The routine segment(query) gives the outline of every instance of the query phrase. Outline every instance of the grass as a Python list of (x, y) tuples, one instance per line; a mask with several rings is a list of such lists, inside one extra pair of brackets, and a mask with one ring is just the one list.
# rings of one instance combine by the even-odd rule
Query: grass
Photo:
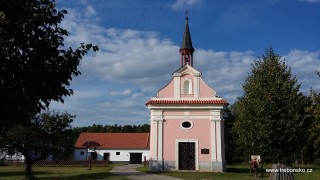
[[(231, 165), (233, 166), (228, 165), (227, 168), (227, 173), (204, 172), (181, 172), (177, 171), (163, 172), (159, 173), (165, 175), (172, 176), (184, 179), (199, 179), (204, 180), (208, 179), (223, 180), (237, 179), (246, 180), (250, 180), (257, 179), (253, 175), (249, 173), (248, 165)], [(302, 173), (296, 173), (294, 177), (298, 180), (319, 180), (320, 178), (320, 167), (318, 166), (300, 166), (300, 169), (301, 168), (308, 169), (312, 169), (313, 171), (314, 172), (306, 173), (308, 172)], [(265, 180), (269, 179), (270, 173), (266, 173), (265, 168), (271, 168), (271, 165), (266, 165), (264, 168), (264, 172), (263, 176), (265, 177), (258, 179), (264, 180)], [(136, 169), (139, 171), (144, 172), (148, 172), (148, 167), (141, 167)], [(299, 167), (292, 167), (295, 168), (299, 168)]]
[[(296, 173), (296, 176), (295, 176), (297, 180), (319, 180), (320, 178), (320, 166), (316, 166), (307, 165), (299, 167), (301, 168), (308, 169), (312, 169), (312, 172)], [(293, 167), (296, 168), (300, 168), (298, 167)]]
[[(58, 179), (74, 180), (79, 179), (97, 179), (120, 180), (126, 180), (126, 178), (124, 177), (113, 175), (113, 174), (109, 172), (116, 165), (112, 164), (108, 167), (94, 167), (90, 170), (86, 167), (33, 167), (32, 170), (32, 174), (34, 179), (49, 179), (53, 180)], [(0, 166), (0, 180), (11, 180), (24, 179), (24, 166)]]
[[(94, 167), (90, 170), (86, 167), (33, 167), (32, 171), (34, 179), (49, 179), (53, 180), (62, 179), (70, 180), (81, 179), (97, 179), (120, 180), (127, 180), (127, 178), (119, 176), (114, 175), (109, 172), (113, 167), (118, 165), (112, 164), (108, 167)], [(249, 174), (248, 165), (232, 165), (234, 166), (227, 165), (227, 173), (201, 172), (178, 172), (180, 171), (163, 172), (159, 173), (162, 174), (177, 177), (184, 179), (200, 179), (204, 180), (208, 179), (223, 180), (237, 179), (246, 180), (250, 180), (257, 179), (253, 175)], [(24, 179), (24, 166), (0, 166), (0, 180), (9, 180)], [(295, 176), (297, 180), (316, 180), (320, 179), (320, 166), (299, 166), (301, 168), (308, 169), (312, 169), (312, 172), (306, 173), (296, 173)], [(148, 172), (148, 167), (140, 167), (136, 170), (143, 172)], [(265, 180), (269, 179), (269, 173), (265, 173), (264, 169), (264, 177), (259, 179)], [(263, 168), (271, 168), (271, 165), (268, 165)], [(295, 168), (299, 168), (299, 167), (292, 167)]]

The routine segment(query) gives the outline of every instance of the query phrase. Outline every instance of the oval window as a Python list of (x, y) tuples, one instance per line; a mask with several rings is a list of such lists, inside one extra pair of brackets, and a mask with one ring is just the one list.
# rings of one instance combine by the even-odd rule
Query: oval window
[(181, 127), (185, 129), (191, 129), (193, 125), (192, 122), (188, 121), (184, 121), (181, 123)]

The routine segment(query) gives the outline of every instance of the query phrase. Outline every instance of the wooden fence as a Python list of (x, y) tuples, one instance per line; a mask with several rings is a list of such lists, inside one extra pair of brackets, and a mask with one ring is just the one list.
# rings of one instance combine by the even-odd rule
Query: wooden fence
[[(51, 167), (58, 166), (88, 166), (90, 165), (90, 161), (88, 160), (41, 160), (33, 163), (33, 166), (53, 166)], [(104, 160), (98, 161), (93, 160), (91, 161), (91, 165), (92, 167), (103, 166), (109, 166), (109, 162), (108, 160)], [(2, 161), (3, 165), (24, 165), (24, 161), (19, 161), (14, 160), (10, 161)]]

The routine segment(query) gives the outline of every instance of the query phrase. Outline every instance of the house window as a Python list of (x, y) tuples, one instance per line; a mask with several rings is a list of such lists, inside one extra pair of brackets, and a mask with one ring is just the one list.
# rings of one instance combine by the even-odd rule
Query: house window
[(183, 83), (183, 94), (191, 94), (192, 92), (192, 82), (188, 79), (186, 79)]
[(193, 127), (193, 123), (192, 122), (188, 120), (185, 120), (181, 122), (181, 128), (184, 129), (191, 129)]
[(120, 155), (120, 152), (116, 152), (116, 155)]
[(84, 155), (85, 154), (83, 150), (82, 152), (81, 150), (80, 155)]

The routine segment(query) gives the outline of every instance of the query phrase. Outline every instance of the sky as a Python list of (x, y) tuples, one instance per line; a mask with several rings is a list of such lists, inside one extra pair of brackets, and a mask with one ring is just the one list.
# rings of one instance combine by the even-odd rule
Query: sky
[(202, 73), (202, 79), (222, 97), (232, 105), (243, 93), (242, 85), (251, 71), (251, 64), (265, 53), (266, 48), (272, 47), (276, 54), (280, 55), (301, 84), (301, 92), (308, 95), (310, 88), (320, 90), (320, 79), (316, 73), (320, 68), (320, 0), (184, 0), (58, 0), (57, 9), (66, 9), (68, 13), (60, 25), (71, 33), (65, 40), (65, 47), (78, 47), (81, 42), (90, 43), (99, 46), (99, 52), (95, 53), (91, 52), (82, 59), (79, 68), (82, 74), (73, 78), (70, 87), (74, 91), (74, 95), (64, 98), (65, 103), (52, 102), (49, 109), (58, 112), (68, 112), (76, 117), (73, 123), (74, 127), (88, 126), (93, 124), (112, 125), (139, 125), (149, 123), (150, 115), (145, 103), (172, 79), (172, 73), (180, 67), (180, 56), (179, 51), (182, 41), (185, 24), (186, 10), (188, 10), (189, 26), (193, 45), (195, 49), (194, 56), (194, 68)]

